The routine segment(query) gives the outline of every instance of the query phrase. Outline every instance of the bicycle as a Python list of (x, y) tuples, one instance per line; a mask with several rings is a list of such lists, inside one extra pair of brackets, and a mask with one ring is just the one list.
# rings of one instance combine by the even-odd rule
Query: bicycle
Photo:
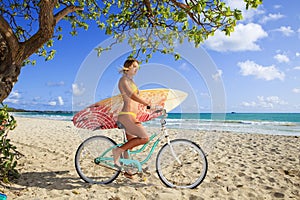
[[(100, 184), (108, 184), (114, 181), (121, 172), (128, 170), (134, 170), (138, 173), (143, 173), (142, 165), (146, 163), (153, 154), (155, 149), (164, 138), (167, 142), (161, 147), (157, 154), (156, 161), (156, 171), (161, 181), (168, 187), (185, 188), (196, 188), (204, 179), (206, 175), (208, 167), (206, 156), (202, 149), (195, 142), (185, 139), (178, 139), (170, 140), (166, 127), (166, 122), (167, 114), (165, 109), (162, 109), (155, 112), (162, 112), (160, 123), (161, 125), (161, 132), (150, 136), (149, 142), (145, 144), (137, 150), (127, 151), (130, 158), (126, 159), (121, 156), (120, 161), (122, 168), (116, 168), (113, 159), (112, 149), (123, 144), (124, 143), (118, 144), (109, 137), (100, 135), (92, 136), (81, 143), (76, 152), (75, 159), (75, 168), (80, 177), (87, 183)], [(145, 159), (141, 161), (131, 158), (132, 155), (143, 152), (144, 150), (150, 143), (153, 143), (149, 153)], [(125, 128), (123, 129), (124, 142), (126, 140)]]

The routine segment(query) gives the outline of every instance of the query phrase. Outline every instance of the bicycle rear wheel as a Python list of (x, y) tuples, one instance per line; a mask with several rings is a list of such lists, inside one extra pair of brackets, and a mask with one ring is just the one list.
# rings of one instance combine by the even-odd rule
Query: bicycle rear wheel
[[(96, 184), (106, 184), (110, 183), (118, 177), (120, 171), (112, 168), (105, 164), (97, 163), (95, 159), (101, 155), (107, 150), (117, 144), (113, 140), (107, 137), (103, 136), (94, 136), (85, 140), (78, 148), (76, 152), (75, 159), (75, 167), (77, 172), (82, 179), (86, 182)], [(110, 151), (104, 156), (108, 158), (113, 158), (112, 151)]]
[(186, 188), (195, 188), (203, 181), (205, 177), (207, 172), (208, 166), (207, 160), (205, 155), (201, 148), (195, 143), (191, 141), (184, 139), (178, 139), (170, 141), (170, 145), (166, 144), (162, 147), (158, 153), (156, 160), (156, 168), (158, 175), (160, 179), (165, 185), (169, 187)]

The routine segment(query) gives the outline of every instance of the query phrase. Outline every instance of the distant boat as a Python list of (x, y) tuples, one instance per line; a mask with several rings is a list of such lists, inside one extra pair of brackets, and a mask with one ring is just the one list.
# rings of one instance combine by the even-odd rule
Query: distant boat
[(231, 114), (235, 114), (237, 112), (231, 112)]

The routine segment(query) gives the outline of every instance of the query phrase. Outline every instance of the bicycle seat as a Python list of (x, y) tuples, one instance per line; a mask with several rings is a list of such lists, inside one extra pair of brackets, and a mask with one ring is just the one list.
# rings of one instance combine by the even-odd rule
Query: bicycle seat
[(125, 127), (121, 122), (117, 121), (116, 123), (118, 128), (121, 129), (125, 129)]

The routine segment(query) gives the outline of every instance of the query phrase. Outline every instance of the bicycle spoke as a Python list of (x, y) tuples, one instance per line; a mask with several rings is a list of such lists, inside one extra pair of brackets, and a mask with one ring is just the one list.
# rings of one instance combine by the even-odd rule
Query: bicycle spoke
[[(200, 147), (188, 140), (181, 139), (177, 140), (171, 141), (172, 151), (169, 145), (165, 145), (160, 151), (157, 158), (157, 171), (160, 178), (167, 186), (172, 187), (194, 188), (200, 184), (204, 178), (206, 174), (207, 168), (207, 163), (206, 158)], [(181, 165), (176, 161), (180, 160)], [(176, 156), (176, 158), (173, 157)]]
[[(113, 168), (104, 163), (97, 164), (95, 161), (96, 158), (101, 155), (113, 146), (116, 145), (114, 141), (104, 136), (93, 136), (82, 143), (79, 147), (76, 153), (75, 160), (75, 166), (78, 173), (81, 178), (85, 181), (91, 183), (106, 184), (112, 182), (119, 174), (121, 172)], [(112, 154), (110, 150), (104, 157), (112, 158)], [(111, 161), (113, 164), (112, 160)]]

